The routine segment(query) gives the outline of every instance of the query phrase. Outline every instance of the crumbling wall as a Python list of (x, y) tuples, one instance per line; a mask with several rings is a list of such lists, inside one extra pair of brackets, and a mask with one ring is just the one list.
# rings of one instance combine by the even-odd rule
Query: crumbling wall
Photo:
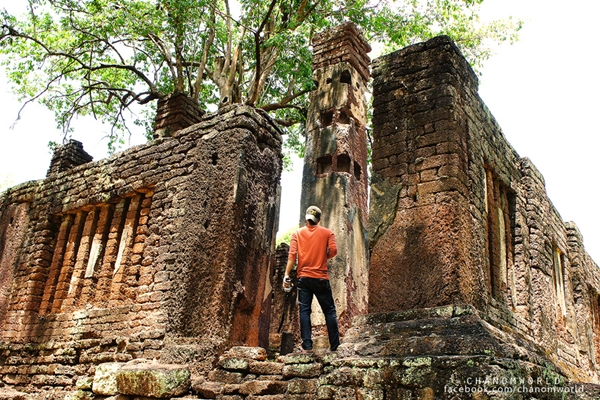
[[(332, 230), (336, 236), (338, 255), (329, 261), (329, 275), (342, 333), (349, 327), (352, 317), (366, 313), (368, 292), (367, 219), (368, 211), (366, 113), (365, 91), (369, 76), (369, 46), (353, 23), (346, 23), (314, 36), (313, 42), (313, 76), (317, 86), (311, 94), (311, 102), (307, 117), (306, 149), (302, 183), (300, 224), (304, 226), (306, 209), (314, 204), (324, 212), (320, 224)], [(314, 325), (324, 326), (325, 320), (315, 300), (312, 319)]]
[(7, 206), (0, 215), (0, 320), (4, 319), (7, 311), (8, 307), (18, 254), (23, 241), (24, 234), (29, 222), (28, 215), (29, 203), (15, 203)]
[(370, 211), (370, 271), (369, 312), (383, 312), (466, 303), (475, 306), (487, 320), (544, 348), (549, 358), (572, 380), (597, 381), (599, 267), (585, 253), (581, 237), (573, 223), (564, 223), (546, 194), (542, 175), (528, 159), (520, 157), (506, 140), (500, 128), (477, 94), (477, 78), (454, 44), (446, 37), (438, 37), (427, 42), (408, 47), (374, 61), (373, 172)]
[[(272, 306), (270, 326), (269, 347), (275, 351), (285, 354), (293, 351), (300, 339), (299, 317), (297, 303), (297, 285), (293, 285), (291, 290), (288, 292), (283, 291), (283, 281), (289, 253), (289, 245), (286, 243), (281, 243), (277, 248), (275, 256), (275, 267), (272, 282)], [(296, 271), (294, 269), (290, 274), (291, 281), (296, 282)]]
[(484, 304), (486, 300), (479, 297), (484, 293), (485, 279), (481, 272), (470, 267), (473, 263), (467, 234), (474, 228), (470, 212), (469, 183), (466, 171), (469, 164), (467, 137), (467, 121), (459, 112), (457, 103), (462, 93), (475, 83), (476, 77), (462, 74), (471, 73), (466, 62), (456, 53), (440, 51), (438, 45), (452, 46), (438, 39), (425, 45), (414, 46), (375, 60), (373, 67), (374, 86), (373, 111), (373, 167), (369, 227), (371, 258), (369, 304), (369, 312), (394, 311), (456, 303)]
[(94, 158), (84, 151), (82, 143), (71, 138), (67, 144), (57, 147), (54, 152), (47, 175), (56, 174), (65, 171), (67, 171), (75, 167), (92, 161)]
[(0, 197), (1, 293), (3, 300), (0, 323), (0, 380), (17, 387), (72, 386), (78, 377), (92, 374), (97, 363), (147, 358), (168, 362), (192, 362), (195, 372), (211, 367), (215, 356), (226, 347), (234, 344), (267, 345), (271, 287), (266, 284), (272, 274), (281, 164), (281, 136), (266, 114), (247, 106), (231, 107), (204, 118), (200, 123), (144, 145), (133, 148), (105, 160), (76, 166), (69, 170), (52, 172), (46, 179), (10, 188)]
[(161, 98), (157, 101), (157, 110), (155, 118), (153, 139), (165, 137), (170, 137), (176, 132), (195, 124), (201, 121), (202, 117), (205, 113), (195, 102), (184, 93), (175, 93)]

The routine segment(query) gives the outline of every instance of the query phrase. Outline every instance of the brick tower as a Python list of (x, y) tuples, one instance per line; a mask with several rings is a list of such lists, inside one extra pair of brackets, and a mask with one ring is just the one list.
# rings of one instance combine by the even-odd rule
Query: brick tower
[[(336, 234), (339, 255), (330, 261), (329, 268), (330, 277), (342, 333), (349, 326), (352, 317), (366, 312), (368, 297), (367, 279), (368, 275), (367, 246), (367, 154), (365, 89), (370, 76), (368, 54), (370, 47), (362, 37), (356, 26), (351, 23), (346, 23), (314, 36), (313, 75), (317, 88), (312, 94), (307, 119), (307, 136), (302, 188), (300, 222), (304, 225), (304, 212), (309, 205), (317, 205), (323, 213), (321, 225), (330, 228)], [(313, 310), (313, 325), (324, 325), (324, 319), (317, 305)]]

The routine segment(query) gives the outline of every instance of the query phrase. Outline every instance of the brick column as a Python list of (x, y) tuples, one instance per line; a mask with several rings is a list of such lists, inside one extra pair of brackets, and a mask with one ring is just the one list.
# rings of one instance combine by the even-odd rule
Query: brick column
[(182, 93), (175, 93), (158, 100), (157, 109), (157, 113), (155, 119), (154, 133), (153, 138), (170, 137), (175, 132), (200, 122), (201, 118), (205, 113), (200, 106), (186, 95)]
[[(284, 345), (284, 337), (286, 333), (292, 333), (299, 337), (299, 320), (296, 300), (297, 296), (297, 287), (293, 286), (292, 290), (286, 293), (283, 289), (283, 280), (289, 252), (289, 245), (285, 243), (281, 243), (276, 249), (272, 288), (273, 294), (272, 298), (271, 317), (269, 333), (269, 346), (272, 348), (279, 348)], [(291, 278), (295, 279), (295, 275), (296, 271), (292, 271)]]
[(71, 139), (67, 144), (58, 146), (54, 152), (49, 169), (47, 173), (47, 176), (65, 171), (75, 167), (92, 161), (93, 157), (91, 156), (84, 150), (81, 142)]
[(386, 312), (461, 303), (479, 304), (477, 297), (484, 294), (482, 268), (475, 268), (470, 260), (474, 229), (469, 206), (470, 200), (468, 170), (468, 125), (463, 108), (467, 102), (468, 92), (476, 92), (478, 80), (454, 44), (446, 37), (438, 37), (427, 42), (412, 46), (377, 59), (373, 64), (374, 87), (373, 134), (373, 171), (370, 202), (369, 231), (371, 252), (369, 278), (369, 312)]
[[(332, 229), (336, 236), (339, 251), (338, 256), (330, 261), (330, 278), (336, 304), (342, 333), (349, 326), (352, 317), (366, 312), (367, 302), (367, 201), (367, 155), (365, 90), (369, 77), (369, 59), (367, 54), (371, 49), (354, 24), (347, 23), (314, 36), (313, 74), (317, 87), (311, 96), (311, 103), (307, 118), (307, 140), (303, 175), (300, 222), (304, 225), (304, 212), (308, 206), (315, 205), (322, 209), (323, 215), (321, 225)], [(325, 324), (321, 311), (313, 313), (313, 325)], [(317, 305), (313, 310), (321, 310)]]

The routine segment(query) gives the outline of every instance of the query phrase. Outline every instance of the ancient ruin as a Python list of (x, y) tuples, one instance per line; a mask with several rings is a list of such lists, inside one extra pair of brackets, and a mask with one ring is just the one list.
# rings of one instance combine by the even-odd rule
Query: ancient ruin
[[(87, 163), (60, 171), (52, 167), (46, 179), (19, 185), (3, 193), (0, 238), (1, 260), (0, 303), (1, 379), (6, 384), (18, 386), (53, 386), (72, 387), (78, 377), (93, 374), (97, 364), (147, 358), (173, 363), (192, 363), (194, 371), (211, 368), (214, 357), (235, 344), (267, 346), (270, 305), (268, 278), (274, 262), (274, 237), (277, 225), (281, 147), (280, 133), (265, 115), (250, 107), (229, 107), (171, 135), (128, 150), (109, 159)], [(57, 153), (71, 155), (82, 149), (73, 141)], [(53, 163), (70, 164), (55, 159)]]
[(545, 193), (543, 177), (530, 160), (520, 157), (505, 139), (500, 128), (477, 94), (477, 78), (449, 38), (441, 37), (380, 58), (374, 65), (373, 167), (371, 209), (369, 225), (371, 255), (369, 312), (402, 311), (455, 304), (470, 304), (490, 324), (544, 349), (543, 353), (570, 379), (598, 382), (598, 331), (594, 326), (600, 318), (597, 311), (600, 271), (584, 250), (581, 237), (574, 223), (564, 223)]
[[(339, 255), (330, 261), (329, 273), (342, 334), (348, 328), (354, 316), (366, 313), (368, 284), (367, 279), (368, 264), (367, 247), (367, 179), (367, 145), (366, 130), (367, 118), (365, 92), (369, 77), (369, 59), (367, 54), (371, 49), (352, 23), (347, 23), (315, 36), (313, 43), (313, 69), (316, 88), (311, 95), (311, 103), (307, 117), (306, 148), (303, 174), (300, 224), (304, 225), (305, 210), (311, 205), (317, 205), (323, 212), (321, 224), (335, 232)], [(325, 321), (315, 298), (312, 319), (314, 324), (324, 327)], [(320, 345), (319, 339), (315, 339), (315, 347)]]
[(531, 162), (515, 153), (477, 92), (478, 80), (454, 43), (448, 37), (438, 37), (379, 58), (373, 62), (373, 124), (372, 171), (368, 214), (364, 87), (369, 79), (367, 45), (353, 25), (345, 24), (315, 37), (315, 88), (307, 128), (307, 153), (302, 204), (319, 203), (344, 252), (331, 266), (345, 334), (338, 352), (297, 353), (292, 334), (297, 327), (294, 293), (285, 294), (280, 286), (288, 249), (285, 244), (275, 250), (281, 165), (281, 135), (267, 114), (247, 106), (230, 106), (207, 116), (177, 95), (160, 102), (156, 140), (94, 163), (77, 141), (58, 148), (46, 179), (19, 185), (0, 194), (0, 398), (23, 399), (261, 399), (401, 399), (600, 398), (600, 271), (586, 252), (576, 224), (563, 222), (545, 192), (543, 177)]

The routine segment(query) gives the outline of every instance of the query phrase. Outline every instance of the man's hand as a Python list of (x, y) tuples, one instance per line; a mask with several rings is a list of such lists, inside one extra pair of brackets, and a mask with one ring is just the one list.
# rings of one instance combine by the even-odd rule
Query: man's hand
[(286, 275), (284, 278), (283, 283), (283, 289), (286, 293), (287, 292), (291, 291), (292, 287), (291, 277), (290, 279), (290, 277)]

